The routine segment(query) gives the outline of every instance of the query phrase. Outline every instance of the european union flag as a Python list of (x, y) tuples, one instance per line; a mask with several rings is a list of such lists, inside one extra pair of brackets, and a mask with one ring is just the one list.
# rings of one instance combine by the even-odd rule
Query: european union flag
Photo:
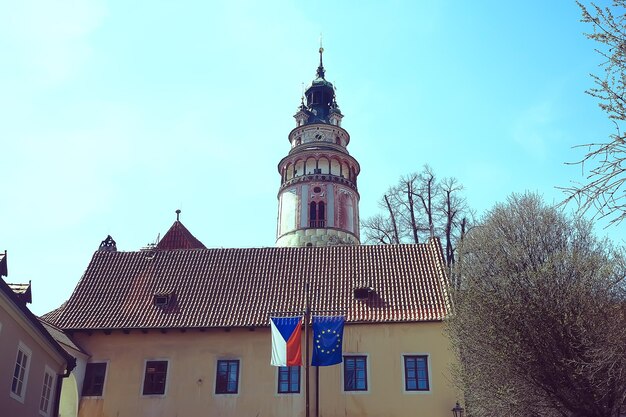
[(313, 316), (312, 326), (313, 328), (313, 349), (312, 366), (328, 366), (338, 364), (342, 362), (342, 349), (343, 331), (345, 319), (343, 316), (335, 317), (331, 317)]

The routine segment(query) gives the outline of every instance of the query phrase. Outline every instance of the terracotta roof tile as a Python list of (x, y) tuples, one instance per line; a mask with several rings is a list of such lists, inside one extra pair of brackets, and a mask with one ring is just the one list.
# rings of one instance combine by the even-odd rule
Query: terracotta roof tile
[(160, 250), (191, 249), (206, 249), (206, 247), (196, 238), (189, 231), (181, 222), (177, 220), (173, 224), (168, 231), (159, 242), (156, 247)]
[(67, 304), (67, 301), (62, 304), (62, 305), (55, 309), (39, 317), (39, 319), (44, 321), (48, 323), (53, 323), (57, 322), (57, 321), (60, 316), (60, 315)]
[[(270, 313), (302, 313), (306, 306), (305, 282), (309, 284), (312, 311), (324, 314), (344, 313), (348, 322), (394, 322), (443, 320), (448, 310), (447, 279), (440, 242), (435, 239), (428, 243), (415, 245), (345, 246), (296, 248), (200, 249), (140, 252), (96, 252), (66, 306), (45, 316), (47, 320), (64, 329), (187, 328), (267, 326)], [(371, 287), (374, 291), (368, 300), (356, 300), (352, 291), (360, 287)], [(170, 298), (167, 307), (154, 305), (155, 294)]]

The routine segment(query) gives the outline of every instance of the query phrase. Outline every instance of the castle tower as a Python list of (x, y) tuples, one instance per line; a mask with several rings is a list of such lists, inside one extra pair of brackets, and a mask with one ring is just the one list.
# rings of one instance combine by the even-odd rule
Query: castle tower
[(278, 170), (281, 176), (281, 184), (278, 194), (278, 221), (276, 246), (322, 246), (342, 244), (360, 244), (357, 177), (361, 169), (356, 159), (349, 155), (347, 148), (351, 137), (341, 126), (343, 116), (337, 104), (333, 85), (325, 79), (325, 70), (323, 66), (323, 48), (319, 47), (320, 61), (315, 78), (305, 92), (295, 117), (297, 126), (289, 133), (290, 151), (278, 164)]

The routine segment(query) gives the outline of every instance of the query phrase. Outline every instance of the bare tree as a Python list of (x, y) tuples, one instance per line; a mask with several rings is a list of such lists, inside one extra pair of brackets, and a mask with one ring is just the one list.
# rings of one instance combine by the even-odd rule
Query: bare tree
[(390, 219), (390, 223), (392, 227), (393, 236), (392, 243), (399, 243), (399, 235), (396, 218), (395, 219), (395, 214), (393, 208), (390, 203), (387, 195), (384, 196), (385, 205), (389, 213)]
[(396, 185), (391, 187), (383, 197), (379, 203), (380, 208), (385, 212), (366, 219), (361, 223), (367, 242), (378, 244), (399, 243), (405, 242), (416, 243), (441, 233), (445, 242), (446, 261), (449, 267), (454, 263), (456, 242), (461, 235), (460, 231), (462, 220), (466, 218), (463, 228), (467, 226), (468, 209), (465, 199), (461, 194), (464, 188), (453, 178), (446, 178), (440, 182), (431, 167), (425, 165), (422, 171), (401, 177)]
[(421, 173), (416, 176), (419, 182), (417, 197), (422, 204), (422, 208), (426, 218), (426, 223), (428, 227), (428, 232), (430, 237), (435, 236), (435, 215), (433, 211), (433, 203), (436, 195), (439, 191), (439, 188), (436, 177), (430, 166), (425, 165)]
[(442, 217), (443, 231), (443, 235), (445, 243), (445, 249), (446, 263), (450, 268), (455, 262), (455, 254), (454, 243), (461, 236), (468, 218), (464, 217), (468, 210), (466, 200), (460, 193), (464, 188), (455, 178), (449, 177), (443, 179), (440, 184), (439, 209)]
[(380, 214), (378, 214), (362, 221), (362, 225), (361, 226), (365, 235), (366, 241), (376, 244), (396, 244), (400, 242), (397, 235), (397, 229), (393, 224), (391, 219)]
[(608, 139), (578, 146), (588, 150), (582, 159), (574, 164), (591, 166), (584, 183), (575, 182), (570, 186), (560, 188), (568, 195), (565, 202), (576, 201), (582, 212), (593, 211), (596, 216), (609, 218), (612, 223), (618, 223), (626, 218), (626, 137), (621, 132), (620, 126), (626, 118), (626, 0), (613, 0), (612, 6), (600, 7), (592, 3), (589, 7), (579, 3), (582, 13), (582, 21), (592, 25), (594, 31), (585, 35), (597, 43), (597, 52), (605, 61), (601, 64), (605, 72), (601, 75), (591, 75), (595, 86), (586, 92), (599, 100), (599, 105), (615, 124), (616, 130)]
[(626, 302), (623, 282), (626, 272), (623, 252), (614, 248), (609, 241), (596, 239), (588, 221), (566, 216), (555, 208), (546, 206), (537, 194), (512, 195), (505, 204), (496, 205), (481, 222), (464, 236), (456, 268), (462, 276), (462, 287), (453, 293), (455, 312), (448, 322), (449, 336), (459, 355), (459, 365), (456, 371), (457, 381), (465, 393), (466, 408), (469, 416), (615, 417), (626, 396)]

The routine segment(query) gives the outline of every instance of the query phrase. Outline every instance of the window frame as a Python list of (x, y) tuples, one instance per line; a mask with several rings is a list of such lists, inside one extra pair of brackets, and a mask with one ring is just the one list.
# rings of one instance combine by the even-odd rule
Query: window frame
[[(11, 378), (10, 391), (10, 396), (19, 402), (24, 403), (27, 387), (29, 373), (32, 360), (32, 350), (25, 344), (21, 340), (18, 343), (16, 355), (14, 363), (14, 371)], [(24, 372), (22, 376), (24, 378), (20, 381), (18, 377), (18, 380), (21, 384), (21, 388), (19, 393), (15, 392), (13, 387), (17, 369), (18, 364), (18, 360), (20, 352), (22, 353), (22, 357), (27, 356), (26, 366), (24, 368)]]
[[(403, 392), (406, 394), (427, 394), (432, 393), (433, 385), (432, 387), (431, 356), (429, 353), (415, 353), (402, 353), (401, 357), (402, 369), (402, 382)], [(419, 389), (419, 382), (418, 384), (417, 373), (416, 375), (416, 385), (418, 388), (414, 389), (408, 389), (407, 386), (408, 381), (407, 376), (406, 362), (407, 358), (426, 358), (426, 363), (427, 389)], [(417, 372), (417, 366), (415, 371)]]
[[(277, 395), (297, 395), (302, 393), (301, 385), (302, 377), (301, 366), (278, 366), (277, 369)], [(288, 387), (286, 391), (281, 391), (281, 374), (287, 374), (287, 380), (286, 382)], [(293, 376), (292, 371), (297, 368), (297, 379), (295, 380), (292, 379)], [(297, 380), (297, 391), (292, 390), (292, 386)]]
[[(106, 383), (108, 375), (108, 371), (109, 363), (108, 361), (94, 361), (86, 364), (82, 387), (81, 390), (81, 398), (102, 398), (104, 395)], [(99, 365), (104, 365), (104, 377), (102, 383), (102, 388), (100, 394), (89, 393), (85, 393), (87, 379), (88, 373), (88, 369), (92, 364), (92, 366)]]
[[(368, 371), (369, 365), (369, 355), (364, 353), (360, 353), (356, 354), (343, 354), (342, 371), (341, 373), (342, 377), (342, 382), (343, 392), (347, 394), (358, 394), (369, 393), (370, 389), (370, 376)], [(349, 390), (347, 386), (347, 381), (346, 377), (347, 371), (346, 365), (349, 360), (355, 360), (355, 372), (357, 371), (356, 366), (357, 363), (356, 360), (363, 360), (364, 364), (365, 379), (364, 377), (365, 387), (363, 388), (356, 388), (357, 381), (355, 378), (355, 388)]]
[[(215, 378), (214, 395), (238, 395), (240, 392), (239, 386), (241, 377), (241, 359), (217, 359), (216, 363), (215, 374)], [(227, 363), (227, 367), (226, 374), (227, 378), (230, 371), (230, 367), (232, 364), (236, 364), (236, 368), (235, 391), (228, 391), (228, 379), (226, 382), (226, 388), (222, 389), (219, 377), (220, 373), (220, 363)]]
[[(142, 376), (141, 393), (141, 397), (162, 397), (166, 396), (167, 392), (168, 382), (168, 375), (170, 371), (170, 360), (163, 358), (158, 358), (156, 359), (148, 359), (144, 360), (144, 371)], [(162, 392), (154, 392), (146, 393), (146, 381), (148, 368), (148, 364), (152, 362), (159, 363), (166, 363), (165, 373)]]
[[(44, 375), (42, 385), (42, 390), (40, 398), (39, 407), (39, 414), (46, 417), (49, 417), (51, 413), (51, 406), (54, 399), (55, 389), (55, 376), (57, 375), (47, 364), (44, 370)], [(50, 377), (50, 383), (49, 388), (46, 384), (47, 375)], [(42, 404), (44, 400), (47, 402), (45, 409), (42, 409)], [(46, 396), (46, 388), (48, 388)]]
[(309, 228), (322, 228), (326, 227), (326, 215), (327, 217), (326, 208), (326, 204), (324, 201), (320, 201), (312, 200), (309, 204), (308, 212), (309, 218)]

